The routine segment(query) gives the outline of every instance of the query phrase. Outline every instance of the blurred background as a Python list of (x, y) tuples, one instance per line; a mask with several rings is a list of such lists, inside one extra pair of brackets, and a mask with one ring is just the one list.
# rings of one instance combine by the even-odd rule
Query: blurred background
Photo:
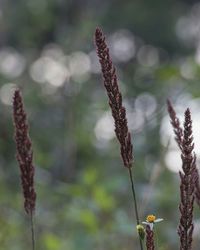
[[(181, 166), (180, 154), (175, 142), (166, 109), (166, 98), (170, 98), (181, 120), (185, 109), (190, 106), (194, 123), (195, 150), (199, 159), (200, 153), (200, 7), (199, 1), (157, 0), (126, 0), (122, 1), (116, 0), (73, 0), (1, 0), (0, 5), (0, 182), (0, 241), (1, 249), (10, 250), (30, 249), (30, 236), (29, 221), (24, 212), (18, 165), (15, 158), (15, 145), (13, 139), (12, 108), (12, 98), (14, 89), (18, 86), (22, 91), (30, 127), (30, 133), (33, 143), (36, 172), (35, 181), (37, 193), (37, 205), (35, 219), (37, 250), (124, 250), (139, 249), (130, 183), (127, 170), (123, 167), (119, 151), (119, 146), (114, 133), (113, 121), (103, 85), (93, 40), (94, 33), (96, 26), (100, 26), (106, 35), (113, 61), (116, 67), (125, 106), (127, 110), (128, 122), (133, 139), (135, 162), (133, 170), (141, 220), (144, 221), (147, 214), (152, 213), (165, 220), (156, 225), (158, 250), (179, 249), (179, 240), (176, 232), (179, 221), (179, 179), (178, 172)], [(200, 227), (199, 210), (195, 208), (194, 249), (199, 249), (200, 243), (198, 239)]]

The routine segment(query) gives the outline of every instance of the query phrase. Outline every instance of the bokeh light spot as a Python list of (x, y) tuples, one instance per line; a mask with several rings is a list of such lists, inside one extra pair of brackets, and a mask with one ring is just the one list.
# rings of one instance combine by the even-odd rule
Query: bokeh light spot
[(25, 62), (25, 58), (20, 54), (13, 48), (5, 47), (7, 48), (3, 48), (0, 52), (0, 72), (5, 76), (12, 79), (17, 77), (21, 75), (25, 68), (26, 63)]
[(8, 105), (12, 105), (14, 92), (17, 88), (17, 85), (13, 83), (6, 83), (8, 84), (4, 84), (0, 89), (0, 99), (3, 104)]
[(40, 83), (44, 83), (47, 82), (52, 85), (58, 87), (63, 85), (65, 81), (69, 78), (69, 71), (65, 65), (64, 64), (49, 57), (42, 57), (40, 58), (34, 62), (30, 68), (30, 74), (33, 80)]
[(90, 72), (91, 67), (90, 58), (86, 53), (79, 51), (72, 53), (70, 57), (69, 64), (69, 69), (72, 79), (76, 80), (74, 81), (80, 81), (78, 82), (85, 81), (85, 76), (87, 76)]
[(105, 112), (100, 118), (97, 122), (95, 128), (95, 134), (97, 139), (99, 140), (108, 141), (115, 137), (114, 128), (114, 122), (110, 112)]
[(134, 38), (131, 32), (127, 30), (120, 30), (116, 32), (109, 38), (110, 43), (110, 47), (111, 53), (114, 59), (114, 61), (122, 62), (126, 62), (130, 60), (135, 54), (135, 49), (136, 51), (135, 45)]
[(135, 108), (136, 110), (140, 110), (147, 118), (152, 115), (155, 111), (157, 107), (157, 105), (155, 97), (149, 93), (145, 93), (141, 94), (136, 98), (135, 103)]
[(151, 67), (157, 65), (159, 62), (159, 55), (158, 50), (154, 47), (149, 45), (146, 45), (142, 46), (139, 50), (137, 54), (137, 57), (138, 61), (141, 65)]

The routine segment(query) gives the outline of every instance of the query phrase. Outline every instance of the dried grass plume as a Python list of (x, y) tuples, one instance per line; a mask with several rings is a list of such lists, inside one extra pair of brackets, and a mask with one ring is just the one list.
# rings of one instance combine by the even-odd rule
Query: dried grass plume
[(132, 166), (133, 158), (132, 151), (133, 149), (131, 141), (131, 137), (130, 133), (128, 129), (126, 114), (126, 110), (122, 104), (122, 97), (121, 93), (119, 89), (117, 78), (116, 71), (111, 60), (109, 50), (105, 41), (105, 37), (101, 29), (97, 28), (95, 34), (95, 42), (97, 50), (97, 53), (101, 67), (103, 78), (104, 85), (106, 89), (109, 100), (109, 104), (112, 111), (112, 115), (114, 119), (115, 127), (115, 132), (118, 140), (120, 144), (121, 154), (123, 160), (124, 166), (129, 168)]
[(21, 182), (23, 191), (24, 199), (24, 207), (27, 214), (31, 214), (33, 213), (35, 209), (36, 197), (36, 193), (34, 187), (34, 173), (35, 171), (33, 163), (33, 156), (32, 145), (28, 132), (28, 126), (26, 112), (25, 112), (22, 98), (21, 94), (19, 90), (16, 90), (14, 94), (13, 103), (13, 117), (15, 129), (15, 136), (14, 136), (16, 144), (16, 152), (17, 150), (16, 157), (17, 159), (19, 164), (21, 176)]

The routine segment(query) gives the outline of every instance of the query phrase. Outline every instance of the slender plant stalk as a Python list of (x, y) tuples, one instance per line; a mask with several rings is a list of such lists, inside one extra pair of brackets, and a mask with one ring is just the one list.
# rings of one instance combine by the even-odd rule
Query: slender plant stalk
[(32, 250), (35, 250), (35, 236), (34, 225), (34, 221), (33, 214), (31, 211), (30, 215), (30, 219), (31, 229), (32, 245)]
[[(132, 189), (133, 198), (137, 224), (140, 224), (137, 206), (136, 196), (135, 191), (133, 178), (132, 173), (132, 169), (131, 171), (133, 160), (133, 147), (131, 141), (131, 136), (128, 128), (126, 114), (126, 110), (122, 103), (122, 96), (118, 85), (118, 81), (115, 68), (110, 57), (109, 49), (105, 41), (105, 37), (101, 29), (97, 28), (95, 34), (95, 42), (97, 50), (97, 55), (98, 55), (102, 73), (104, 86), (107, 92), (108, 100), (109, 98), (109, 103), (112, 113), (114, 119), (115, 127), (115, 133), (120, 145), (121, 156), (125, 167), (128, 168)], [(138, 237), (140, 242), (140, 246), (141, 250), (143, 250), (142, 242), (138, 233)]]
[[(134, 181), (132, 173), (132, 169), (131, 168), (127, 169), (129, 170), (129, 174), (131, 185), (132, 192), (134, 204), (135, 213), (137, 224), (138, 225), (140, 224), (139, 213), (138, 214), (137, 202), (135, 190)], [(140, 242), (140, 246), (141, 250), (143, 250), (143, 244), (141, 238), (139, 238)]]

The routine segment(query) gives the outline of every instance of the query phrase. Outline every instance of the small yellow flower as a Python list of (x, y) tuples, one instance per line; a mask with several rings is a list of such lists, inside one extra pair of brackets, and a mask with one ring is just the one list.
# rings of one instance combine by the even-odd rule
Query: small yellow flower
[(152, 215), (148, 215), (146, 218), (146, 221), (150, 223), (152, 223), (156, 220), (156, 216)]
[(145, 234), (145, 230), (143, 226), (139, 224), (136, 226), (136, 228), (141, 239), (144, 240)]
[(152, 215), (148, 215), (146, 218), (146, 221), (144, 222), (142, 222), (142, 224), (149, 225), (151, 230), (153, 230), (153, 228), (154, 224), (160, 222), (164, 220), (161, 218), (156, 219), (156, 216), (151, 214)]

